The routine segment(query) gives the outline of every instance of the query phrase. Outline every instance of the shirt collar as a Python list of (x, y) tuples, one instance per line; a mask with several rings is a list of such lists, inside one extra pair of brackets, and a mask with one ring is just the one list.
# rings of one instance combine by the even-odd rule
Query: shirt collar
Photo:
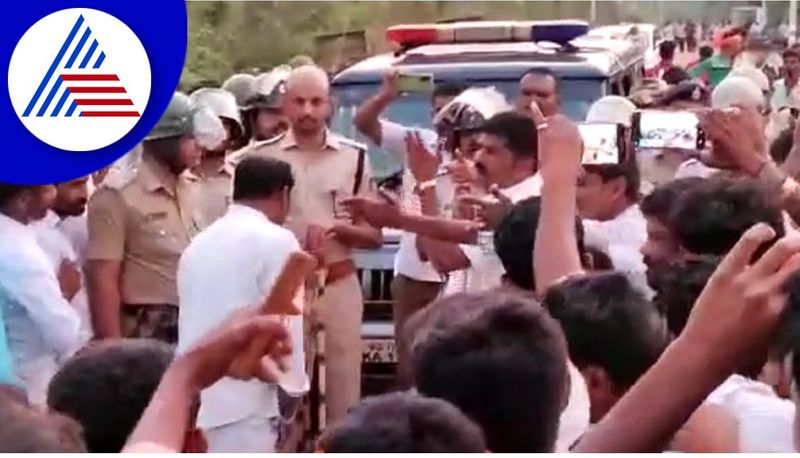
[(251, 207), (246, 205), (240, 204), (234, 202), (229, 205), (227, 212), (227, 214), (237, 216), (241, 216), (251, 218), (256, 218), (261, 219), (270, 223), (274, 224), (264, 213)]
[(171, 195), (173, 195), (178, 181), (177, 177), (165, 166), (161, 164), (154, 158), (146, 154), (142, 159), (141, 164), (141, 176), (147, 191), (152, 192), (163, 189)]
[[(288, 129), (280, 141), (280, 147), (285, 150), (295, 148), (297, 147), (297, 142), (292, 129)], [(329, 149), (336, 150), (340, 149), (340, 143), (337, 137), (326, 128), (324, 135), (325, 140), (324, 141), (325, 149)]]
[(541, 188), (541, 178), (539, 174), (537, 174), (530, 176), (516, 184), (502, 189), (501, 190), (504, 194), (514, 201), (524, 199), (538, 194)]

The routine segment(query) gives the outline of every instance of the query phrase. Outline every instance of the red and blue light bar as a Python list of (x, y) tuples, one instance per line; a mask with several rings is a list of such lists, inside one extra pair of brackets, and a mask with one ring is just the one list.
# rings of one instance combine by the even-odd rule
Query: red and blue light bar
[(433, 44), (512, 42), (536, 42), (545, 41), (565, 45), (574, 39), (584, 35), (590, 30), (587, 22), (575, 20), (557, 20), (555, 21), (489, 21), (461, 22), (449, 24), (410, 24), (393, 26), (387, 29), (386, 34), (387, 41), (395, 43), (404, 48)]

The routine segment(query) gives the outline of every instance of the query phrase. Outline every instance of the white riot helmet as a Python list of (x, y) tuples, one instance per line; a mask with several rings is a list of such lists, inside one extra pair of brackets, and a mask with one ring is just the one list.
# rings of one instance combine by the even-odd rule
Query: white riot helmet
[(256, 79), (253, 85), (253, 93), (251, 97), (247, 102), (248, 108), (280, 109), (280, 98), (285, 92), (285, 86), (291, 71), (291, 67), (285, 65), (276, 67), (270, 72), (260, 74)]
[(511, 110), (511, 106), (502, 94), (493, 87), (485, 87), (481, 88), (470, 88), (464, 91), (443, 107), (434, 117), (433, 124), (439, 136), (439, 149), (442, 154), (452, 153), (460, 148), (463, 135), (472, 133), (480, 129), (488, 119), (499, 113)]
[(487, 120), (498, 113), (511, 110), (511, 106), (502, 94), (493, 87), (485, 87), (481, 88), (470, 88), (465, 90), (442, 108), (436, 115), (433, 122), (438, 130), (451, 131), (469, 131), (477, 129)]
[(226, 90), (219, 88), (202, 88), (197, 90), (190, 95), (190, 99), (195, 106), (203, 106), (207, 107), (218, 117), (228, 119), (234, 122), (240, 130), (240, 133), (243, 132), (243, 127), (240, 112), (233, 94)]

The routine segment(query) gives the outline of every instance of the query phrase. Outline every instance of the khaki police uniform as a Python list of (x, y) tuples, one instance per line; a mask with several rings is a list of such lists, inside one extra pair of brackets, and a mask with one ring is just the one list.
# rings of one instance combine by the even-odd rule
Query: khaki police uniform
[[(298, 147), (291, 130), (281, 136), (251, 145), (229, 156), (229, 164), (232, 166), (248, 155), (271, 157), (282, 160), (291, 165), (295, 183), (291, 193), (289, 215), (286, 225), (304, 246), (309, 224), (328, 228), (337, 222), (335, 216), (336, 202), (347, 197), (367, 193), (371, 185), (371, 177), (365, 146), (327, 131), (325, 145), (321, 150), (304, 150)], [(350, 248), (333, 241), (329, 246), (325, 247), (327, 275), (324, 290), (311, 304), (321, 319), (325, 331), (324, 344), (325, 366), (325, 405), (328, 424), (343, 418), (349, 408), (359, 402), (362, 347), (360, 332), (363, 312), (363, 296)]]
[(177, 265), (181, 254), (199, 228), (199, 219), (196, 213), (195, 183), (186, 172), (177, 178), (165, 167), (149, 156), (144, 156), (138, 166), (113, 173), (106, 178), (89, 202), (88, 213), (89, 244), (87, 250), (87, 259), (122, 262), (120, 276), (122, 334), (126, 337), (156, 338), (172, 343), (177, 341), (178, 300), (176, 282)]
[(233, 189), (232, 174), (229, 167), (227, 167), (223, 164), (216, 170), (204, 173), (200, 171), (194, 171), (192, 174), (197, 181), (197, 193), (198, 211), (200, 227), (204, 229), (210, 225), (225, 214), (232, 200)]

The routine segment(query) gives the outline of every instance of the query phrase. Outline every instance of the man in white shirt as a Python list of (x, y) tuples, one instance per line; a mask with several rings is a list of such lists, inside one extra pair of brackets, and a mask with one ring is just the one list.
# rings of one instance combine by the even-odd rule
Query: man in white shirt
[[(450, 278), (445, 292), (470, 291), (483, 291), (500, 285), (504, 271), (492, 245), (491, 231), (480, 231), (485, 224), (472, 220), (450, 220), (442, 218), (412, 215), (394, 208), (388, 203), (360, 197), (349, 199), (346, 203), (354, 213), (364, 217), (370, 224), (380, 227), (395, 227), (440, 240), (462, 243), (458, 261), (449, 266), (452, 272), (466, 270), (466, 279)], [(475, 157), (475, 166), (481, 182), (479, 187), (485, 189), (496, 188), (495, 194), (503, 199), (505, 206), (539, 194), (541, 181), (536, 172), (536, 155), (538, 147), (537, 127), (529, 117), (515, 112), (503, 112), (492, 117), (483, 126), (478, 141), (480, 147)], [(485, 217), (490, 208), (495, 211), (498, 203), (495, 196), (488, 195), (480, 197), (469, 197), (470, 202), (481, 207), (478, 217)], [(419, 189), (419, 193), (434, 192), (431, 188)]]
[[(236, 310), (263, 303), (290, 254), (300, 250), (299, 242), (290, 231), (282, 227), (288, 213), (290, 191), (294, 184), (290, 166), (281, 160), (259, 157), (247, 157), (237, 166), (234, 179), (233, 202), (226, 214), (194, 238), (180, 258), (177, 279), (180, 303), (178, 353), (185, 351)], [(297, 398), (308, 389), (304, 368), (303, 335), (303, 316), (285, 317), (292, 336), (293, 351), (291, 367), (293, 386), (265, 384), (258, 381), (243, 381), (226, 378), (202, 392), (197, 424), (205, 431), (210, 452), (236, 452), (267, 453), (274, 452), (282, 414), (279, 408), (279, 394)]]
[(89, 176), (55, 185), (56, 195), (52, 208), (48, 209), (43, 217), (31, 223), (35, 230), (37, 239), (41, 247), (48, 256), (56, 271), (66, 298), (77, 311), (81, 319), (81, 343), (87, 343), (92, 337), (91, 319), (88, 308), (88, 300), (83, 277), (83, 265), (85, 249), (88, 238), (88, 229), (86, 225), (85, 212), (89, 192), (88, 187)]
[(783, 62), (784, 77), (774, 83), (773, 93), (770, 102), (772, 110), (776, 113), (784, 107), (798, 108), (800, 100), (798, 97), (798, 84), (800, 81), (800, 52), (793, 48), (789, 48), (784, 51), (782, 56)]
[[(626, 273), (633, 286), (645, 294), (649, 294), (646, 277), (646, 267), (640, 250), (647, 237), (647, 225), (638, 205), (641, 179), (639, 169), (632, 149), (620, 151), (624, 158), (624, 163), (611, 165), (585, 165), (577, 187), (577, 207), (583, 222), (586, 246), (594, 248), (609, 256), (615, 270)], [(620, 124), (629, 127), (631, 117), (636, 107), (628, 101), (611, 95), (594, 103), (587, 115), (586, 122)]]
[[(397, 382), (400, 387), (410, 387), (410, 372), (408, 351), (401, 331), (408, 317), (435, 299), (440, 292), (443, 278), (429, 262), (421, 260), (417, 247), (416, 235), (405, 230), (401, 236), (399, 248), (395, 258), (394, 271), (395, 275), (392, 286), (393, 310), (397, 348)], [(397, 87), (397, 72), (392, 72), (385, 76), (380, 92), (360, 106), (353, 120), (357, 129), (374, 143), (393, 156), (404, 166), (402, 182), (401, 205), (404, 210), (412, 214), (423, 214), (423, 204), (414, 192), (416, 183), (410, 169), (406, 166), (408, 151), (406, 140), (411, 133), (417, 133), (429, 152), (437, 153), (438, 148), (438, 135), (430, 129), (404, 126), (379, 117), (401, 95)], [(431, 110), (433, 116), (463, 90), (459, 85), (444, 84), (436, 87), (431, 97)], [(436, 179), (437, 193), (442, 201), (451, 186), (450, 177), (443, 176)]]
[(75, 352), (79, 344), (80, 320), (76, 312), (64, 298), (53, 266), (38, 244), (34, 231), (28, 224), (42, 207), (43, 195), (52, 194), (50, 187), (9, 185), (4, 183), (0, 187), (0, 303), (17, 377), (27, 392), (29, 401), (36, 405), (43, 405), (46, 397), (47, 385), (61, 363)]

